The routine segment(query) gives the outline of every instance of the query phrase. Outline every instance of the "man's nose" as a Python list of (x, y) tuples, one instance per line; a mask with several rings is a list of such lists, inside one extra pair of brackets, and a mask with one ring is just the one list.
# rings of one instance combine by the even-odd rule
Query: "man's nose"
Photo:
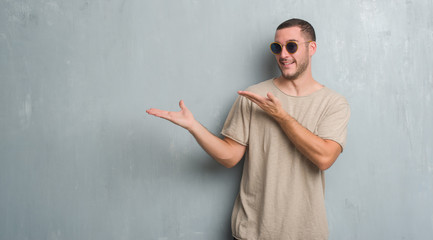
[(286, 46), (283, 46), (282, 50), (280, 54), (282, 58), (289, 57), (290, 55), (286, 48)]

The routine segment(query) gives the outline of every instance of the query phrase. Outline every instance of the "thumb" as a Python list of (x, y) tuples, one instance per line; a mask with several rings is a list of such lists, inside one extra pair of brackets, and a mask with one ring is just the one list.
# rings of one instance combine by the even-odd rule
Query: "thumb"
[(182, 110), (187, 109), (185, 105), (183, 100), (180, 100), (179, 105), (179, 106), (181, 109)]
[(267, 96), (270, 100), (274, 101), (275, 97), (270, 91), (269, 93), (268, 91)]
[(274, 96), (271, 92), (268, 92), (267, 95), (268, 98), (274, 103), (278, 104), (279, 102), (278, 98)]

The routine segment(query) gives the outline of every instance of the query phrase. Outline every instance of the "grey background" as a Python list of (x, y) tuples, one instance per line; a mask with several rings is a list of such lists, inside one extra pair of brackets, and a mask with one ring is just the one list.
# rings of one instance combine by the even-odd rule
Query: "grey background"
[(365, 1), (337, 1), (321, 0), (299, 1), (201, 1), (195, 0), (149, 1), (129, 0), (70, 1), (50, 0), (0, 0), (0, 239), (158, 239), (230, 239), (230, 210), (237, 193), (242, 165), (227, 170), (208, 157), (186, 131), (165, 121), (146, 115), (145, 110), (151, 107), (177, 111), (177, 102), (182, 98), (198, 120), (217, 135), (236, 96), (236, 91), (279, 74), (268, 48), (277, 25), (288, 18), (297, 17), (310, 21), (316, 29), (319, 49), (313, 59), (313, 76), (320, 82), (346, 96), (351, 105), (352, 112), (346, 149), (332, 168), (326, 171), (327, 180), (326, 199), (331, 240), (433, 239), (433, 106), (432, 101), (433, 79), (433, 4), (431, 0)]

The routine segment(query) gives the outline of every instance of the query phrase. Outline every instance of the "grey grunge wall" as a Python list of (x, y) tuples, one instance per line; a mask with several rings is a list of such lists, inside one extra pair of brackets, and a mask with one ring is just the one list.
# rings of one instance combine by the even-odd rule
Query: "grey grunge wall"
[(308, 20), (316, 28), (318, 49), (313, 59), (313, 75), (316, 80), (344, 95), (350, 103), (352, 112), (346, 148), (332, 168), (326, 171), (326, 201), (331, 240), (431, 239), (433, 235), (433, 56), (433, 4), (431, 0), (407, 1), (376, 1), (372, 0), (338, 1), (323, 0), (293, 1), (271, 0), (267, 1), (127, 0), (52, 0), (0, 0), (0, 239), (97, 239), (213, 240), (230, 239), (230, 215), (239, 185), (242, 163), (233, 169), (225, 169), (210, 158), (186, 131), (168, 122), (146, 115), (145, 110), (152, 107), (177, 111), (179, 99), (183, 99), (198, 120), (215, 134), (219, 133), (238, 90), (278, 75), (279, 71), (268, 48), (278, 24), (294, 16)]

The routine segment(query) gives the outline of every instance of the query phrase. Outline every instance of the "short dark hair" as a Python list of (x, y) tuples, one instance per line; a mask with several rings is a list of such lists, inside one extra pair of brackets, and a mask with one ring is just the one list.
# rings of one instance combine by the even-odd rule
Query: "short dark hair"
[(304, 34), (312, 41), (316, 41), (316, 38), (315, 31), (312, 25), (306, 21), (301, 19), (293, 18), (292, 18), (280, 24), (277, 28), (277, 30), (278, 30), (291, 27), (299, 27)]

